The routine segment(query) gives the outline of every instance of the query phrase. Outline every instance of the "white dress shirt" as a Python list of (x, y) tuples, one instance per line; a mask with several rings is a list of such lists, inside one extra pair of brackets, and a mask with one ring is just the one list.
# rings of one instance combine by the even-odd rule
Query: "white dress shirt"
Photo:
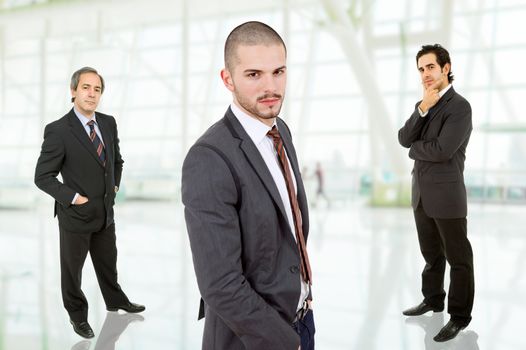
[[(273, 128), (248, 115), (233, 102), (230, 107), (233, 113), (256, 146), (259, 151), (269, 170), (277, 187), (287, 215), (288, 223), (295, 240), (296, 238), (293, 218), (293, 214), (287, 189), (286, 183), (272, 138), (266, 135)], [(297, 310), (301, 308), (309, 293), (309, 287), (300, 274), (299, 276), (301, 283), (301, 292)], [(297, 185), (295, 176), (292, 176), (295, 193), (297, 193)], [(292, 174), (294, 172), (287, 155), (287, 161)], [(277, 126), (275, 120), (273, 125)]]
[[(89, 118), (85, 116), (74, 108), (73, 109), (75, 114), (83, 126), (89, 137), (91, 133), (91, 129), (88, 123), (91, 119), (95, 122), (94, 127), (95, 131), (99, 138), (102, 144), (104, 145), (103, 139), (97, 122), (95, 112), (91, 118)], [(71, 205), (75, 203), (80, 193), (76, 193), (72, 200)]]
[(96, 119), (96, 115), (94, 113), (91, 118), (86, 117), (74, 108), (73, 107), (74, 112), (81, 123), (84, 127), (85, 130), (89, 137), (91, 133), (90, 125), (87, 125), (90, 120), (92, 120), (95, 122), (94, 127), (96, 133), (101, 141), (102, 144), (104, 145), (103, 139)]

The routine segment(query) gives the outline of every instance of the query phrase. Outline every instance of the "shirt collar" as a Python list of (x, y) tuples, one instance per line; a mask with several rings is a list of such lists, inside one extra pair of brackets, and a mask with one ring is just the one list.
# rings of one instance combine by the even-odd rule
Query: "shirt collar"
[(452, 84), (448, 84), (448, 86), (443, 89), (439, 92), (439, 97), (442, 97), (452, 86)]
[(89, 121), (92, 120), (97, 124), (96, 117), (95, 113), (94, 113), (92, 118), (90, 119), (85, 116), (78, 111), (74, 106), (73, 108), (74, 112), (77, 117), (84, 127), (85, 126), (86, 126)]
[[(262, 122), (250, 116), (245, 112), (238, 107), (235, 103), (231, 103), (230, 107), (234, 115), (238, 120), (253, 142), (257, 145), (267, 137), (267, 133), (273, 128), (268, 126)], [(275, 119), (273, 125), (273, 126), (277, 125)]]

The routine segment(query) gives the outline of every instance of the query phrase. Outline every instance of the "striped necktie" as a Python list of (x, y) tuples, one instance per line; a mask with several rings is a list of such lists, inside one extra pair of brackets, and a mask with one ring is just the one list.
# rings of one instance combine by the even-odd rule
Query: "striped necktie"
[(312, 276), (309, 259), (307, 253), (305, 240), (303, 235), (301, 214), (295, 191), (291, 172), (284, 149), (283, 142), (276, 126), (273, 126), (271, 130), (266, 134), (273, 139), (274, 144), (285, 180), (290, 203), (292, 209), (296, 240), (301, 261), (301, 270), (302, 276), (305, 282), (312, 284)]
[(89, 136), (94, 146), (96, 151), (99, 158), (105, 167), (105, 163), (106, 159), (104, 146), (101, 140), (97, 134), (94, 127), (95, 123), (95, 121), (94, 120), (90, 120), (87, 124), (90, 128), (90, 134)]

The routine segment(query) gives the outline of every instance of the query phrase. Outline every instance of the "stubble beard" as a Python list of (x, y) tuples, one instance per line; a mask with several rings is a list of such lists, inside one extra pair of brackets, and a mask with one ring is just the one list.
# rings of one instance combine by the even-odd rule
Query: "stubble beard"
[[(267, 120), (276, 118), (280, 113), (283, 101), (283, 96), (278, 94), (266, 94), (257, 98), (256, 102), (253, 106), (249, 100), (240, 95), (236, 90), (234, 93), (237, 101), (241, 107), (247, 111), (252, 116), (258, 119), (262, 119)], [(273, 98), (280, 98), (280, 102), (276, 112), (273, 112), (272, 107), (267, 109), (269, 113), (263, 114), (257, 107), (258, 101), (262, 99)]]

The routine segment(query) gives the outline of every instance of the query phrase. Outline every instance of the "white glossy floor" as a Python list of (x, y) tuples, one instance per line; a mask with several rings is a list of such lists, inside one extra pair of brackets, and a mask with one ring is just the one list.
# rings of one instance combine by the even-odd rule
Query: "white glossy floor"
[[(401, 310), (420, 301), (420, 274), (423, 264), (418, 247), (411, 210), (407, 208), (393, 209), (371, 208), (357, 202), (312, 209), (309, 247), (315, 282), (314, 287), (317, 349), (326, 350), (418, 349), (499, 350), (526, 349), (526, 338), (523, 334), (526, 309), (526, 258), (525, 207), (470, 204), (469, 233), (475, 255), (476, 295), (472, 324), (454, 340), (443, 344), (434, 343), (432, 338), (448, 319), (448, 314), (441, 313), (409, 319), (401, 315)], [(73, 332), (61, 304), (58, 253), (58, 231), (52, 215), (52, 201), (44, 201), (37, 210), (0, 210), (0, 350), (128, 349), (133, 350), (200, 349), (202, 322), (197, 322), (198, 296), (180, 204), (168, 202), (127, 202), (116, 205), (120, 284), (132, 300), (147, 305), (147, 310), (140, 316), (106, 313), (89, 259), (84, 270), (83, 288), (90, 302), (90, 322), (96, 333), (96, 339), (84, 341)]]

